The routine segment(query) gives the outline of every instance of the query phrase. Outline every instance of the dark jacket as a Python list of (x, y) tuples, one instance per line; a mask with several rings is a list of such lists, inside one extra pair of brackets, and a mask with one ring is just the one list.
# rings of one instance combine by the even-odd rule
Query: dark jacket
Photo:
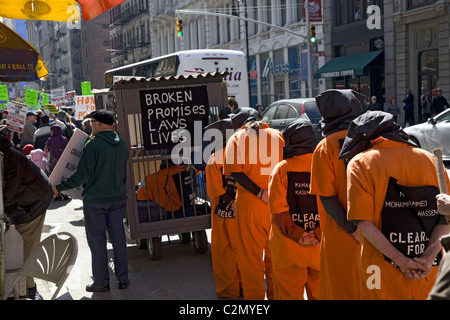
[(121, 139), (115, 131), (103, 131), (96, 134), (93, 139), (88, 140), (85, 145), (76, 171), (71, 177), (63, 181), (56, 187), (58, 191), (69, 190), (84, 185), (82, 193), (83, 199), (86, 203), (100, 203), (125, 200), (127, 196), (126, 181), (127, 162), (129, 155), (129, 151), (125, 141)]
[(53, 199), (53, 192), (51, 184), (46, 174), (21, 152), (14, 149), (8, 139), (0, 136), (0, 150), (4, 156), (4, 174), (3, 197), (5, 214), (12, 219), (12, 223), (17, 224), (27, 223), (35, 219), (45, 213)]

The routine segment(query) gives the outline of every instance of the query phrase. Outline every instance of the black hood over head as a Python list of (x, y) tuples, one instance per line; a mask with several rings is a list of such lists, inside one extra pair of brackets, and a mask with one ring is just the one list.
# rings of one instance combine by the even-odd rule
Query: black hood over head
[(389, 113), (381, 111), (367, 111), (367, 112), (356, 118), (351, 122), (343, 145), (339, 157), (341, 159), (343, 158), (349, 160), (359, 153), (371, 148), (371, 141), (381, 136), (387, 139), (407, 143), (413, 146), (417, 146), (413, 141), (409, 139), (409, 135), (403, 131), (402, 127), (394, 121), (393, 115)]
[(227, 130), (233, 129), (232, 127), (232, 123), (230, 118), (226, 118), (226, 119), (219, 120), (215, 122), (210, 124), (204, 128), (205, 132), (210, 129), (215, 129), (220, 130), (220, 131), (222, 135), (222, 141), (216, 141), (214, 140), (211, 142), (215, 144), (215, 150), (223, 149), (226, 145), (228, 136), (227, 135)]
[(229, 114), (232, 123), (232, 127), (235, 131), (236, 130), (240, 128), (247, 122), (257, 120), (261, 120), (261, 116), (257, 110), (253, 108), (243, 107), (241, 107)]
[(323, 118), (323, 127), (322, 129), (325, 136), (335, 132), (348, 129), (350, 122), (361, 114), (363, 105), (366, 97), (354, 90), (348, 89), (341, 90), (337, 89), (331, 89), (319, 94), (316, 98), (316, 104)]
[(311, 153), (313, 153), (317, 144), (317, 138), (312, 124), (309, 118), (306, 114), (303, 114), (288, 125), (282, 132), (285, 143), (283, 147), (283, 159), (287, 159), (296, 156)]

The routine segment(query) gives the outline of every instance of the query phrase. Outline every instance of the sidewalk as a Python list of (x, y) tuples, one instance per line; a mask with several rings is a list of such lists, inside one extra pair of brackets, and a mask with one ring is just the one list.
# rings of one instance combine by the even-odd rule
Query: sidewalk
[[(168, 236), (163, 236), (162, 259), (155, 261), (151, 260), (146, 250), (138, 249), (135, 240), (128, 240), (129, 270), (130, 287), (125, 290), (119, 290), (113, 271), (113, 263), (110, 259), (110, 283), (111, 291), (106, 293), (92, 293), (85, 291), (85, 285), (92, 283), (91, 262), (90, 252), (86, 239), (83, 216), (83, 208), (81, 200), (72, 199), (64, 201), (53, 201), (47, 212), (42, 238), (43, 239), (52, 233), (63, 231), (71, 233), (78, 239), (78, 256), (75, 264), (70, 274), (58, 295), (57, 300), (83, 300), (87, 299), (98, 300), (204, 300), (217, 299), (212, 269), (210, 250), (205, 254), (196, 254), (192, 243), (183, 245), (176, 235), (171, 236), (171, 243), (168, 242)], [(55, 285), (41, 280), (36, 279), (38, 292), (47, 300), (50, 299), (55, 289)], [(108, 243), (108, 252), (112, 255), (112, 247)], [(210, 228), (207, 232), (210, 241)]]

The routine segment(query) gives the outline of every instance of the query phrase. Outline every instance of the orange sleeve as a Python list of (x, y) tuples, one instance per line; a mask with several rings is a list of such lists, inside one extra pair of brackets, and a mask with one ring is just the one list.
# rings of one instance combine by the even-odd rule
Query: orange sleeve
[(286, 169), (287, 165), (286, 161), (283, 161), (277, 164), (269, 177), (269, 186), (268, 190), (269, 202), (269, 209), (272, 214), (276, 214), (284, 212), (289, 211), (289, 208), (287, 200), (287, 178)]
[(327, 149), (329, 147), (326, 140), (322, 140), (317, 147), (313, 154), (313, 157), (311, 169), (311, 176), (310, 193), (315, 195), (322, 196), (333, 196), (337, 194), (335, 188), (336, 182), (335, 171), (333, 166), (333, 162)]
[(226, 154), (224, 162), (224, 174), (230, 174), (233, 172), (243, 172), (244, 168), (244, 161), (238, 161), (238, 154), (239, 150), (237, 144), (240, 131), (239, 131), (234, 134), (231, 137), (228, 142), (226, 146), (225, 152)]
[(364, 171), (361, 166), (360, 162), (353, 160), (348, 164), (347, 173), (347, 204), (348, 208), (347, 215), (347, 220), (362, 220), (373, 221), (375, 212), (374, 203), (374, 192), (373, 187), (366, 178), (364, 174)]
[(215, 162), (215, 153), (213, 153), (210, 158), (208, 162), (205, 170), (206, 176), (206, 183), (208, 196), (211, 198), (218, 197), (222, 195), (226, 192), (225, 188), (223, 186), (221, 167), (223, 166)]

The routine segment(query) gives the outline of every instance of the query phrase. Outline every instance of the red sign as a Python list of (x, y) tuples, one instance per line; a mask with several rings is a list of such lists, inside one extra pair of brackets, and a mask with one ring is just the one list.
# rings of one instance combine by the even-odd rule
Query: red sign
[[(310, 22), (322, 22), (322, 0), (309, 0), (309, 12)], [(305, 8), (303, 4), (303, 16), (306, 17)], [(304, 0), (303, 3), (304, 5)]]

